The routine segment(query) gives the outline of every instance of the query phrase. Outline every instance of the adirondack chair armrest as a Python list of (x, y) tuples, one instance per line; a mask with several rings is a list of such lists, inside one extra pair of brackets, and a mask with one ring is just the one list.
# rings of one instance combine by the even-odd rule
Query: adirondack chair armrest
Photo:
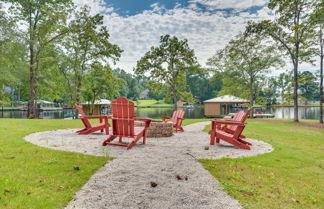
[(94, 115), (90, 116), (82, 116), (79, 118), (83, 119), (81, 118), (88, 119), (103, 119), (104, 121), (108, 126), (109, 127), (110, 125), (108, 119), (109, 119), (113, 118), (111, 116), (103, 115)]
[(221, 124), (216, 124), (216, 121), (219, 121), (217, 120), (211, 120), (211, 130), (218, 128), (222, 127), (221, 126)]
[[(216, 127), (216, 121), (233, 121), (233, 119), (225, 119), (221, 120), (213, 120), (209, 121), (211, 122), (211, 127), (212, 129)], [(227, 125), (226, 123), (225, 126)], [(218, 125), (219, 125), (219, 124), (218, 123)]]
[(135, 117), (134, 120), (143, 121), (145, 122), (145, 128), (148, 128), (149, 127), (152, 120), (153, 119), (147, 118), (139, 118)]
[(210, 123), (211, 121), (211, 130), (210, 131), (214, 129), (215, 129), (216, 123), (215, 125), (215, 120), (211, 120)]
[(234, 121), (232, 121), (228, 120), (230, 121), (224, 120), (216, 120), (212, 122), (216, 123), (214, 124), (217, 125), (222, 125), (220, 124), (229, 125), (234, 125), (241, 126), (245, 126), (245, 124), (240, 122)]
[(81, 116), (81, 118), (90, 119), (102, 119), (100, 118), (104, 119), (106, 118), (109, 119), (110, 117), (111, 116), (103, 115), (93, 115), (89, 116)]
[(163, 116), (161, 117), (162, 121), (170, 120), (171, 118), (172, 117)]

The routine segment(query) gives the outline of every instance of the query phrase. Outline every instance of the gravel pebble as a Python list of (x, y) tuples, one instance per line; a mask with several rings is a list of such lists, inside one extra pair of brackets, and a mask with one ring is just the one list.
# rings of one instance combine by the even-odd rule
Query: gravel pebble
[[(242, 208), (238, 202), (223, 191), (221, 184), (212, 176), (202, 166), (196, 159), (206, 158), (211, 159), (226, 158), (234, 158), (257, 155), (273, 151), (272, 145), (257, 140), (246, 139), (253, 144), (251, 151), (236, 148), (224, 142), (214, 146), (209, 146), (208, 150), (203, 149), (209, 144), (209, 135), (201, 130), (209, 122), (202, 122), (184, 126), (185, 132), (181, 133), (175, 133), (173, 137), (157, 138), (147, 138), (147, 145), (142, 145), (140, 140), (132, 149), (127, 151), (125, 147), (114, 146), (102, 147), (101, 144), (107, 136), (101, 133), (96, 133), (88, 135), (75, 135), (75, 129), (58, 130), (34, 133), (24, 137), (27, 141), (40, 146), (58, 150), (70, 151), (99, 156), (111, 156), (116, 157), (96, 172), (75, 196), (66, 208), (71, 209), (101, 208), (124, 209), (128, 208), (171, 209), (200, 209), (222, 208), (227, 209)], [(186, 181), (178, 180), (175, 176), (184, 177)], [(153, 181), (157, 186), (151, 187)]]

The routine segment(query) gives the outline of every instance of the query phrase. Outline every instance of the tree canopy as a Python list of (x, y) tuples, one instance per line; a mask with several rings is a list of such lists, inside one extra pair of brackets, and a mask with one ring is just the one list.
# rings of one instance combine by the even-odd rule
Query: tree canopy
[(312, 16), (312, 11), (316, 11), (316, 7), (320, 2), (316, 0), (270, 0), (268, 5), (269, 9), (273, 10), (276, 15), (274, 20), (264, 20), (259, 23), (250, 23), (247, 28), (249, 32), (252, 32), (265, 35), (272, 38), (280, 47), (291, 60), (293, 66), (294, 88), (294, 121), (298, 121), (298, 82), (299, 64), (302, 62), (311, 62), (315, 54), (315, 31), (316, 25)]
[(223, 81), (224, 85), (222, 90), (225, 95), (229, 93), (238, 96), (248, 97), (250, 101), (250, 105), (253, 106), (253, 102), (258, 88), (258, 82), (263, 78), (265, 73), (267, 73), (270, 68), (278, 65), (282, 62), (279, 55), (275, 53), (276, 47), (264, 40), (262, 36), (256, 34), (242, 33), (229, 42), (224, 49), (218, 51), (213, 57), (208, 60), (208, 64), (215, 68), (216, 71), (225, 72), (227, 75)]
[(176, 36), (172, 37), (169, 35), (165, 35), (160, 38), (160, 47), (151, 47), (151, 50), (146, 53), (137, 63), (137, 65), (134, 71), (137, 75), (143, 76), (147, 73), (149, 74), (148, 78), (154, 83), (156, 83), (157, 88), (161, 87), (157, 84), (166, 85), (167, 89), (167, 96), (171, 96), (176, 109), (176, 104), (179, 98), (193, 103), (192, 94), (186, 91), (186, 73), (189, 69), (191, 67), (197, 63), (195, 55), (193, 50), (189, 48), (188, 41), (185, 39), (180, 41)]
[[(72, 0), (46, 0), (42, 1), (30, 0), (0, 0), (0, 2), (9, 2), (11, 6), (9, 11), (0, 9), (0, 74), (6, 76), (0, 76), (0, 99), (3, 104), (11, 104), (28, 101), (28, 118), (37, 118), (37, 100), (40, 99), (64, 103), (69, 106), (86, 101), (92, 102), (102, 98), (113, 99), (120, 95), (136, 101), (142, 96), (175, 104), (180, 100), (190, 103), (201, 103), (205, 100), (226, 94), (230, 94), (249, 99), (251, 104), (290, 104), (294, 101), (295, 111), (295, 120), (298, 121), (298, 100), (302, 102), (323, 102), (323, 10), (323, 2), (316, 0), (269, 0), (268, 8), (274, 13), (273, 18), (259, 22), (249, 22), (246, 28), (208, 59), (207, 67), (197, 61), (194, 50), (190, 46), (187, 39), (169, 35), (161, 35), (159, 44), (150, 48), (137, 62), (133, 72), (128, 69), (114, 68), (112, 64), (116, 64), (122, 55), (122, 49), (110, 41), (110, 34), (102, 14), (93, 14), (89, 6), (77, 7)], [(313, 64), (320, 58), (319, 74), (300, 67), (301, 62)]]

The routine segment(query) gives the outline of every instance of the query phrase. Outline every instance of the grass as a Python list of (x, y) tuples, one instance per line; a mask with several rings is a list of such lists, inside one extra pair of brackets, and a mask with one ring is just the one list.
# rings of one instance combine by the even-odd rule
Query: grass
[[(63, 208), (73, 197), (75, 192), (79, 190), (88, 180), (92, 174), (108, 161), (109, 158), (92, 156), (69, 152), (59, 151), (39, 147), (22, 140), (25, 135), (35, 132), (57, 129), (75, 128), (82, 127), (81, 120), (37, 120), (15, 119), (0, 119), (0, 208)], [(185, 119), (182, 125), (186, 125), (198, 122), (205, 121), (205, 119)], [(73, 166), (79, 166), (81, 170), (74, 170)]]
[[(266, 120), (262, 121), (250, 120), (245, 132), (248, 137), (259, 139), (272, 144), (275, 148), (274, 152), (258, 156), (238, 159), (200, 160), (204, 167), (223, 184), (225, 189), (246, 208), (322, 208), (324, 200), (324, 178), (323, 174), (324, 164), (324, 130), (303, 127), (276, 120)], [(75, 192), (79, 190), (94, 172), (109, 160), (109, 158), (91, 156), (69, 152), (57, 151), (39, 147), (24, 141), (23, 136), (30, 133), (47, 130), (82, 127), (81, 120), (36, 120), (14, 119), (0, 119), (0, 208), (62, 208), (72, 199)], [(210, 119), (185, 119), (182, 125), (187, 125), (197, 122), (206, 121)], [(72, 169), (76, 165), (80, 167), (79, 171)]]
[(19, 110), (23, 107), (9, 107), (11, 106), (6, 107), (2, 107), (0, 105), (0, 110), (2, 110), (2, 108), (5, 110), (8, 109), (14, 109)]
[(183, 125), (184, 126), (189, 125), (195, 123), (207, 121), (211, 120), (209, 119), (187, 119), (183, 120), (182, 126)]
[(173, 106), (173, 104), (168, 104), (161, 100), (162, 101), (152, 100), (138, 100), (139, 103), (141, 103), (137, 106)]
[[(273, 145), (275, 149), (272, 153), (257, 156), (238, 159), (228, 159), (212, 160), (204, 159), (200, 160), (204, 167), (216, 178), (223, 184), (226, 191), (235, 198), (246, 208), (308, 208), (323, 208), (324, 202), (324, 130), (313, 128), (297, 126), (283, 122), (267, 120), (263, 121), (258, 121), (250, 120), (244, 134), (248, 137), (258, 139), (269, 143)], [(209, 131), (209, 126), (204, 129)]]
[[(109, 160), (109, 158), (101, 157), (97, 157), (69, 152), (57, 151), (39, 147), (22, 140), (24, 136), (30, 133), (49, 130), (82, 127), (81, 120), (37, 120), (15, 119), (0, 119), (0, 208), (63, 208), (73, 197), (74, 193), (80, 189), (88, 180), (93, 173)], [(79, 166), (81, 170), (74, 170), (72, 166)]]

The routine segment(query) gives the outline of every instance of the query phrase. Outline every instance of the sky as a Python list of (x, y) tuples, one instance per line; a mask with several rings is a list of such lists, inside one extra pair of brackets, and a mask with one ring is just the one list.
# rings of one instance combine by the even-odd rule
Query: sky
[(123, 51), (120, 59), (114, 67), (119, 67), (131, 73), (136, 65), (136, 61), (140, 59), (153, 46), (158, 46), (159, 42), (160, 36), (167, 34), (174, 35), (181, 39), (187, 39), (190, 48), (194, 49), (196, 57), (202, 66), (206, 66), (207, 59), (213, 56), (217, 50), (223, 48), (229, 40), (242, 31), (249, 20), (259, 21), (271, 17), (271, 12), (266, 6), (267, 0), (74, 0), (80, 6), (86, 4), (90, 6), (93, 14), (100, 13), (104, 15), (104, 23), (108, 28), (111, 36), (110, 41), (120, 47)]
[[(213, 56), (217, 50), (221, 49), (241, 31), (243, 31), (248, 21), (252, 20), (257, 22), (266, 19), (271, 19), (275, 16), (267, 7), (268, 0), (73, 0), (78, 7), (86, 5), (90, 6), (92, 15), (99, 13), (104, 15), (104, 25), (108, 28), (110, 35), (110, 42), (119, 46), (123, 51), (120, 59), (114, 66), (111, 62), (113, 68), (120, 68), (132, 73), (137, 61), (153, 46), (159, 46), (159, 41), (161, 36), (167, 34), (183, 39), (187, 39), (190, 48), (194, 49), (196, 57), (202, 66), (206, 66), (207, 59)], [(310, 70), (314, 72), (319, 67), (308, 64), (301, 64), (299, 70)], [(293, 68), (288, 64), (284, 69), (273, 71), (275, 75)], [(289, 59), (286, 60), (290, 63)]]

